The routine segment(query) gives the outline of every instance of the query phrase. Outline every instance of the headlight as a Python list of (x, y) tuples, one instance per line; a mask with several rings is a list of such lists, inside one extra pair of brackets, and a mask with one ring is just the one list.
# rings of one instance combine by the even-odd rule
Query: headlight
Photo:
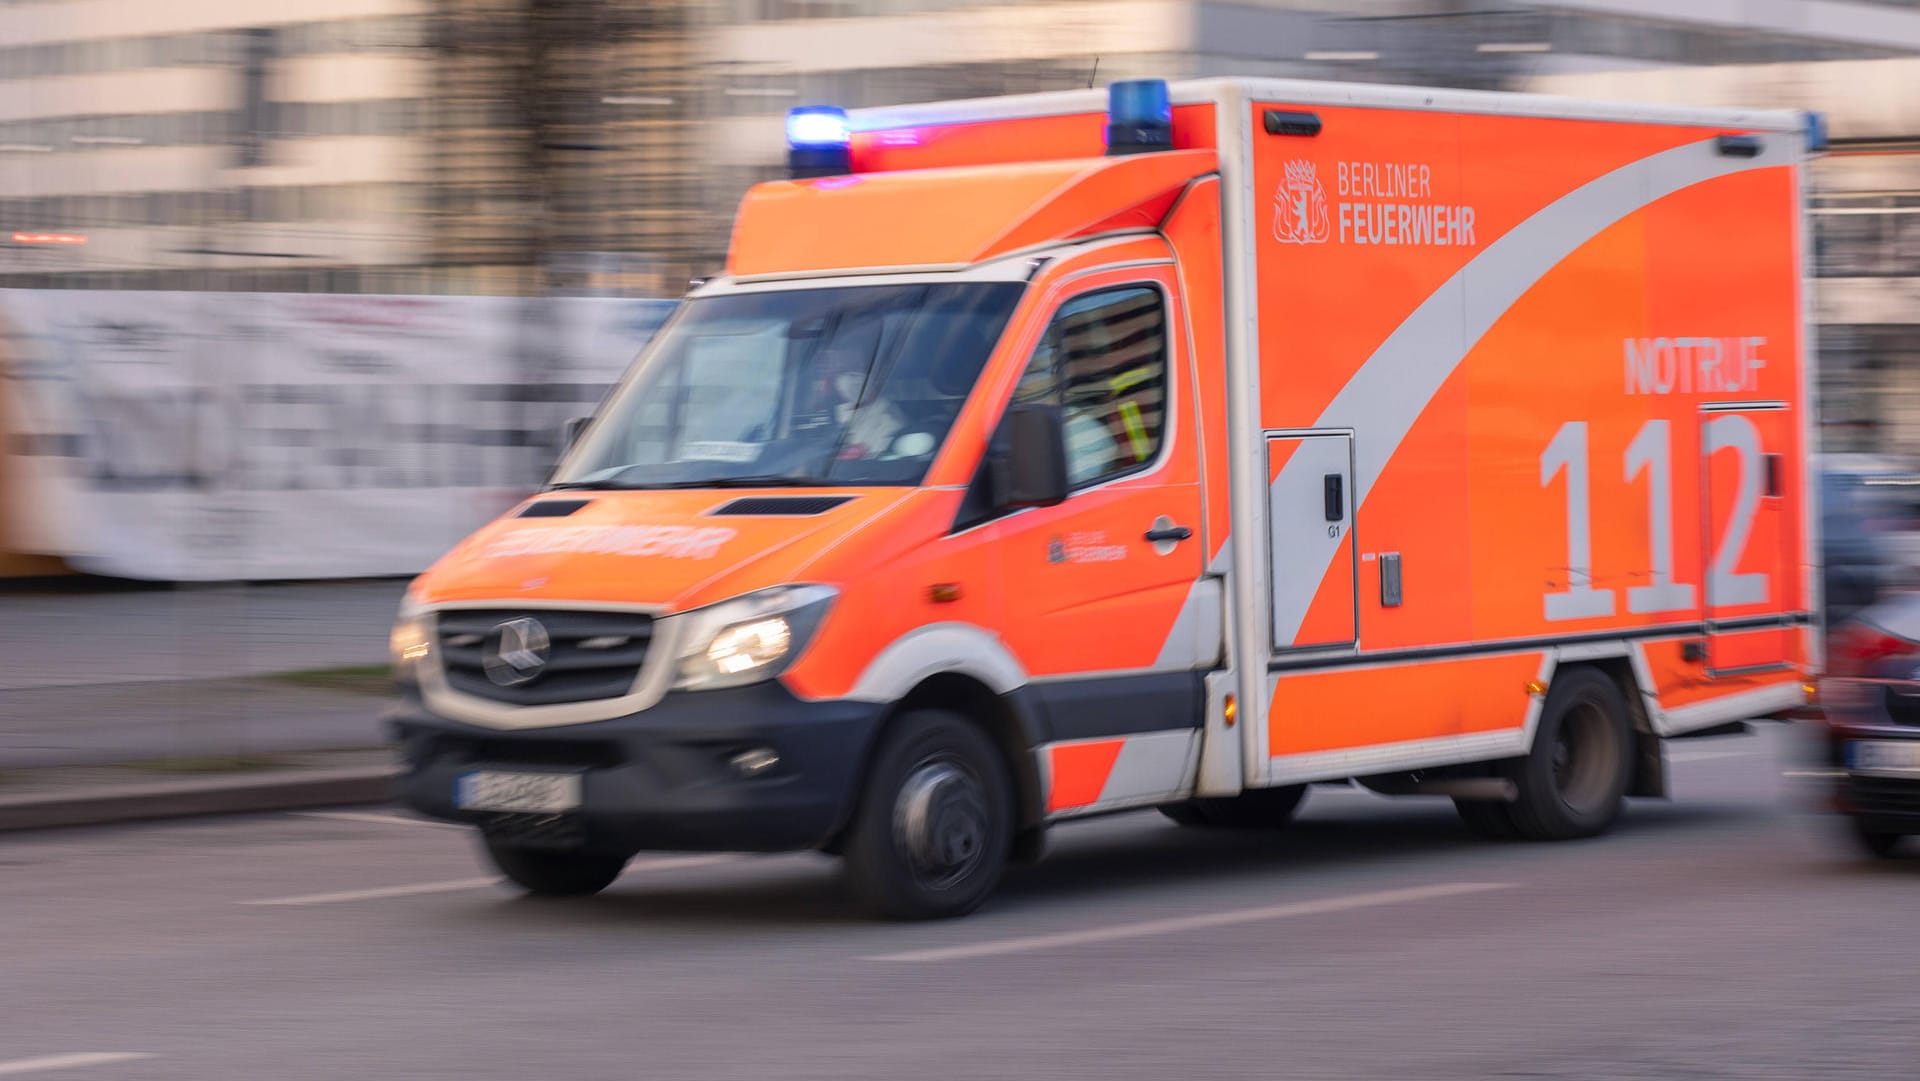
[(803, 650), (839, 591), (828, 586), (778, 586), (677, 617), (688, 621), (674, 688), (685, 690), (707, 690), (761, 682), (778, 675)]
[(432, 649), (432, 638), (429, 620), (421, 605), (409, 593), (403, 600), (395, 623), (390, 633), (390, 660), (396, 676), (404, 676), (413, 667), (430, 656)]

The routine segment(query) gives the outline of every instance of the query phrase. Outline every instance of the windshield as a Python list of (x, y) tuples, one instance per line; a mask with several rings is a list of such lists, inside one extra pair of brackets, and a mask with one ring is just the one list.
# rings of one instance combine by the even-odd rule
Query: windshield
[(1020, 283), (997, 283), (861, 286), (723, 295), (690, 300), (649, 350), (646, 362), (607, 405), (557, 477), (554, 486), (610, 488), (919, 485), (976, 381), (1023, 288)]

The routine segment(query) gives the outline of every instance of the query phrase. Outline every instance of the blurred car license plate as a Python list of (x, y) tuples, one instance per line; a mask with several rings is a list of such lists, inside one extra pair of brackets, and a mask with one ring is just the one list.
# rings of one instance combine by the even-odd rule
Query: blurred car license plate
[(577, 809), (582, 803), (581, 777), (571, 774), (524, 773), (500, 771), (480, 771), (461, 775), (456, 784), (455, 804), (458, 809), (470, 810), (553, 814)]
[(1859, 741), (1849, 743), (1847, 753), (1848, 768), (1853, 772), (1869, 773), (1920, 774), (1920, 741)]

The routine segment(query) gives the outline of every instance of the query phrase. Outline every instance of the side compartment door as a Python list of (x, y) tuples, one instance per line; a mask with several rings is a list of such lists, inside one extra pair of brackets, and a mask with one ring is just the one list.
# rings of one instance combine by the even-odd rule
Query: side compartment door
[(1782, 451), (1788, 444), (1790, 413), (1782, 403), (1707, 405), (1701, 415), (1705, 612), (1708, 635), (1707, 671), (1713, 677), (1735, 676), (1787, 667), (1793, 656), (1795, 630), (1788, 613), (1791, 581), (1796, 569), (1788, 496), (1790, 490)]
[(1357, 610), (1353, 491), (1353, 435), (1347, 431), (1270, 432), (1266, 438), (1272, 638), (1271, 649), (1275, 655), (1301, 650), (1353, 648), (1357, 640)]

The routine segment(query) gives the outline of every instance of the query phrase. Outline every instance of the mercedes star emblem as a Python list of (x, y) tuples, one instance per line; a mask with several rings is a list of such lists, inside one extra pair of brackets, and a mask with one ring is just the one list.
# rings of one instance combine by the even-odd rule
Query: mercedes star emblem
[(483, 654), (484, 670), (491, 681), (502, 687), (517, 686), (528, 682), (539, 675), (548, 662), (551, 644), (547, 630), (538, 620), (528, 617), (519, 617), (501, 623), (494, 628)]

